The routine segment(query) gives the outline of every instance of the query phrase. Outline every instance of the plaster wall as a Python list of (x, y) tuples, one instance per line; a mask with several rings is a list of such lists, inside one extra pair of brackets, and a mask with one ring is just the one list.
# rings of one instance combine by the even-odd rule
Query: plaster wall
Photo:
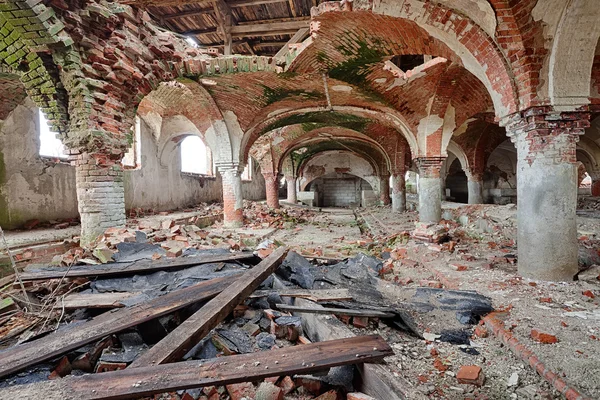
[(23, 104), (16, 107), (7, 117), (4, 121), (0, 121), (0, 225), (5, 229), (15, 229), (20, 227), (27, 221), (33, 219), (43, 221), (67, 218), (77, 218), (78, 214), (75, 181), (75, 170), (71, 165), (56, 163), (51, 160), (42, 158), (39, 154), (40, 141), (39, 134), (38, 110), (31, 100), (27, 99)]
[[(141, 127), (141, 165), (138, 169), (126, 170), (124, 175), (125, 187), (125, 201), (127, 209), (137, 208), (154, 209), (158, 211), (172, 210), (194, 205), (201, 202), (222, 202), (222, 182), (221, 175), (215, 170), (215, 177), (205, 177), (181, 172), (180, 146), (165, 146), (170, 152), (165, 155), (156, 142), (149, 126), (142, 120)], [(242, 181), (243, 199), (256, 200), (263, 200), (265, 196), (265, 190), (264, 179), (256, 167), (252, 177), (252, 181)]]

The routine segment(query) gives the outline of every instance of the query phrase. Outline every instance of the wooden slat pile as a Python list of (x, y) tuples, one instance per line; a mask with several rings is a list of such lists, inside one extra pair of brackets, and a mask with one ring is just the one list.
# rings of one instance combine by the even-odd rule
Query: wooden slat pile
[[(83, 308), (94, 311), (97, 315), (89, 320), (70, 324), (46, 335), (8, 348), (0, 352), (0, 398), (42, 399), (138, 399), (170, 392), (177, 399), (196, 399), (199, 392), (192, 389), (204, 388), (204, 399), (218, 399), (221, 394), (213, 387), (224, 387), (231, 399), (236, 399), (236, 392), (243, 389), (254, 390), (250, 383), (273, 377), (286, 377), (289, 392), (289, 376), (326, 370), (331, 367), (377, 361), (393, 352), (380, 336), (367, 336), (312, 343), (301, 335), (301, 324), (285, 326), (279, 321), (297, 318), (277, 311), (263, 311), (271, 320), (267, 329), (302, 345), (252, 352), (231, 350), (226, 339), (221, 343), (224, 357), (185, 361), (196, 348), (224, 321), (250, 311), (244, 302), (261, 300), (270, 293), (256, 290), (281, 264), (288, 252), (287, 247), (279, 247), (252, 268), (211, 279), (127, 306), (127, 301), (137, 293), (73, 293), (63, 297), (61, 310)], [(252, 253), (239, 253), (160, 260), (145, 260), (128, 263), (85, 266), (80, 268), (34, 271), (21, 275), (22, 284), (41, 284), (59, 279), (70, 281), (84, 278), (126, 276), (142, 273), (183, 269), (205, 263), (252, 261)], [(176, 327), (167, 332), (150, 347), (145, 344), (131, 360), (100, 363), (99, 358), (118, 340), (125, 354), (128, 350), (124, 337), (133, 327), (139, 333), (156, 320), (170, 316), (178, 322)], [(343, 289), (317, 290), (294, 290), (280, 291), (280, 296), (330, 301), (350, 299), (348, 291)], [(48, 380), (22, 385), (13, 385), (17, 376), (24, 374), (43, 363), (52, 363), (54, 369)], [(70, 374), (74, 370), (103, 373), (87, 374)], [(247, 323), (255, 328), (251, 335), (258, 334), (258, 325)]]

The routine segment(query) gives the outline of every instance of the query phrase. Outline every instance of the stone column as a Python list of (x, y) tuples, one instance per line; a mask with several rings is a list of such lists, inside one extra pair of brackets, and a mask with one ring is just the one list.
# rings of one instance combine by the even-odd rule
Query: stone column
[(406, 211), (406, 201), (405, 178), (405, 172), (400, 172), (392, 174), (392, 211), (397, 212), (402, 212)]
[(286, 179), (287, 187), (287, 202), (289, 203), (296, 204), (297, 202), (296, 178), (292, 176), (286, 176), (285, 179)]
[(441, 209), (442, 189), (440, 177), (440, 172), (444, 158), (438, 157), (425, 157), (416, 159), (419, 172), (419, 188), (418, 192), (419, 198), (419, 220), (422, 222), (431, 222), (438, 223), (441, 219)]
[(380, 176), (380, 199), (383, 205), (387, 205), (391, 204), (390, 192), (389, 175), (384, 175)]
[(120, 163), (107, 159), (105, 155), (84, 153), (77, 156), (74, 163), (76, 172), (76, 188), (78, 203), (78, 208), (81, 220), (81, 229), (80, 242), (81, 246), (88, 246), (108, 228), (117, 227), (124, 227), (126, 222), (123, 171)]
[(244, 225), (243, 210), (243, 196), (242, 187), (241, 172), (239, 165), (233, 164), (227, 165), (219, 165), (218, 168), (222, 178), (224, 212), (224, 227), (229, 228), (238, 228)]
[(518, 242), (518, 271), (522, 276), (534, 279), (557, 281), (570, 281), (578, 271), (578, 249), (576, 215), (577, 193), (577, 173), (576, 144), (585, 127), (589, 126), (589, 114), (581, 112), (567, 113), (554, 112), (548, 107), (539, 107), (526, 110), (506, 123), (507, 133), (517, 147), (517, 189), (518, 209), (517, 214)]
[(478, 173), (467, 172), (468, 184), (468, 204), (484, 204), (483, 195), (483, 178), (482, 174)]
[(263, 173), (265, 181), (266, 191), (266, 201), (269, 208), (277, 209), (280, 207), (279, 200), (279, 181), (277, 173), (270, 172), (268, 173)]

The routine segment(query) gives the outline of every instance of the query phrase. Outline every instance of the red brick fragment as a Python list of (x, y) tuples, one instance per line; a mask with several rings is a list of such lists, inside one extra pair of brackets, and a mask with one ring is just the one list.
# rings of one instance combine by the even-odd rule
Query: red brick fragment
[(372, 397), (360, 392), (356, 392), (352, 393), (348, 393), (347, 396), (347, 400), (374, 400), (376, 399)]
[(558, 342), (558, 340), (556, 336), (549, 334), (541, 332), (535, 329), (532, 329), (530, 334), (532, 339), (540, 343), (547, 344), (553, 344)]
[(96, 367), (96, 373), (108, 372), (111, 371), (121, 370), (126, 369), (127, 365), (126, 363), (106, 362), (99, 362)]
[(335, 390), (331, 390), (317, 397), (315, 400), (338, 400), (338, 392)]
[(293, 391), (296, 387), (295, 383), (290, 376), (285, 376), (279, 384), (279, 385), (283, 390), (284, 394), (288, 394)]
[(587, 290), (582, 292), (583, 295), (588, 297), (594, 299), (595, 297), (594, 293), (590, 290)]
[(489, 332), (487, 328), (483, 325), (477, 325), (474, 331), (474, 335), (481, 338), (486, 338), (489, 336)]
[(468, 366), (461, 366), (456, 376), (459, 383), (468, 384), (472, 384), (478, 386), (482, 386), (485, 380), (485, 376), (480, 366), (474, 365), (470, 365)]
[(226, 386), (227, 392), (228, 392), (232, 400), (240, 400), (244, 398), (248, 398), (253, 399), (256, 397), (256, 392), (253, 384), (249, 382), (240, 383), (227, 385)]
[(353, 325), (357, 328), (367, 328), (368, 326), (369, 321), (368, 317), (355, 317), (357, 316), (353, 317)]

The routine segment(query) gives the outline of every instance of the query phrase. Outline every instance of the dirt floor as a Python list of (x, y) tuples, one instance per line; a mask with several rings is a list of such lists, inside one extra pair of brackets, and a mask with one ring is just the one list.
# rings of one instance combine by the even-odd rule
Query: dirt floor
[[(149, 241), (159, 243), (168, 251), (177, 239), (194, 248), (224, 247), (233, 250), (266, 246), (286, 245), (306, 257), (331, 263), (363, 253), (384, 259), (384, 267), (380, 272), (379, 289), (388, 305), (400, 305), (408, 299), (407, 294), (423, 287), (474, 291), (490, 298), (495, 309), (506, 310), (503, 315), (505, 327), (523, 344), (533, 351), (546, 366), (590, 398), (600, 398), (600, 360), (600, 310), (597, 305), (600, 294), (600, 266), (581, 273), (578, 281), (567, 283), (538, 282), (520, 278), (517, 273), (516, 205), (466, 205), (443, 202), (443, 222), (434, 228), (447, 230), (449, 236), (440, 244), (415, 238), (417, 212), (393, 213), (389, 206), (360, 209), (312, 209), (285, 206), (280, 211), (269, 211), (264, 206), (248, 202), (245, 206), (246, 226), (241, 230), (226, 230), (218, 223), (211, 227), (191, 231), (173, 224), (173, 219), (193, 217), (199, 212), (145, 217), (128, 221), (128, 231), (116, 235), (135, 235), (135, 230), (145, 226)], [(357, 334), (381, 334), (397, 353), (386, 359), (386, 367), (413, 390), (433, 399), (559, 399), (561, 395), (485, 328), (460, 345), (444, 341), (436, 333), (443, 330), (447, 322), (441, 315), (424, 313), (418, 323), (428, 334), (423, 340), (381, 323), (364, 328), (350, 327)], [(585, 265), (599, 264), (598, 242), (600, 231), (600, 213), (596, 203), (586, 200), (577, 215), (581, 249), (580, 259)], [(41, 241), (74, 233), (75, 226), (61, 231), (40, 230), (8, 234), (9, 244), (18, 246), (36, 238)], [(457, 376), (460, 367), (470, 365), (480, 366), (486, 378), (482, 386), (458, 383)], [(556, 343), (544, 344), (531, 338), (534, 329), (557, 338)], [(158, 239), (166, 222), (167, 238)], [(92, 256), (71, 254), (72, 258)], [(410, 198), (413, 208), (415, 198)]]
[[(477, 205), (467, 206), (454, 203), (444, 203), (444, 216), (450, 227), (450, 239), (456, 243), (452, 252), (437, 244), (430, 244), (410, 238), (402, 244), (390, 244), (389, 240), (402, 232), (415, 230), (416, 212), (392, 213), (389, 207), (362, 209), (353, 214), (351, 210), (325, 210), (314, 218), (310, 225), (279, 231), (272, 236), (310, 256), (310, 251), (317, 251), (318, 255), (353, 254), (360, 251), (380, 256), (387, 250), (406, 249), (405, 255), (393, 263), (393, 271), (383, 277), (388, 281), (385, 292), (391, 302), (396, 302), (399, 289), (417, 287), (436, 282), (449, 289), (473, 290), (492, 299), (494, 307), (498, 309), (510, 308), (505, 324), (521, 342), (534, 351), (547, 367), (592, 398), (600, 398), (600, 361), (596, 358), (600, 351), (600, 311), (597, 298), (600, 294), (600, 282), (591, 274), (592, 279), (568, 283), (549, 283), (526, 280), (517, 276), (516, 253), (516, 206)], [(396, 355), (387, 360), (391, 371), (403, 376), (431, 398), (549, 399), (561, 397), (551, 386), (493, 336), (472, 339), (471, 345), (479, 354), (471, 355), (459, 346), (444, 342), (420, 340), (390, 328), (380, 328), (377, 332), (383, 335), (396, 350)], [(462, 365), (481, 365), (487, 379), (483, 387), (459, 384), (455, 376)], [(578, 217), (578, 228), (583, 239), (594, 238), (600, 231), (600, 218)], [(542, 344), (531, 339), (531, 329), (557, 336), (556, 344)], [(361, 333), (373, 332), (363, 328)]]

